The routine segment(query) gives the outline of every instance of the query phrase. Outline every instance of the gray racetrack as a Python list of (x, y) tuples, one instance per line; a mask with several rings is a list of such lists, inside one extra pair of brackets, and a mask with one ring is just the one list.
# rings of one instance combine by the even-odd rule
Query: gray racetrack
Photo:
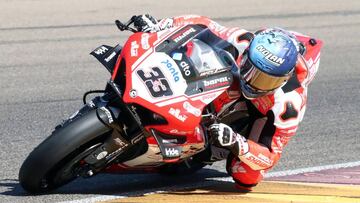
[(326, 0), (316, 1), (307, 0), (300, 2), (282, 0), (264, 1), (210, 1), (206, 0), (188, 1), (147, 1), (135, 0), (129, 1), (71, 0), (1, 0), (0, 5), (0, 86), (1, 91), (0, 104), (0, 132), (1, 136), (0, 151), (0, 202), (49, 202), (71, 200), (94, 196), (98, 194), (111, 194), (123, 191), (139, 191), (161, 186), (169, 186), (202, 180), (205, 176), (222, 176), (224, 171), (221, 163), (201, 171), (197, 179), (191, 178), (179, 180), (168, 178), (161, 178), (155, 175), (127, 176), (116, 176), (104, 175), (86, 180), (81, 179), (49, 195), (39, 196), (27, 196), (18, 184), (17, 176), (20, 165), (31, 150), (50, 134), (54, 126), (77, 110), (81, 105), (82, 94), (87, 90), (103, 88), (109, 76), (106, 70), (88, 54), (94, 48), (102, 44), (114, 45), (123, 42), (130, 33), (120, 33), (113, 24), (114, 19), (126, 20), (133, 14), (151, 13), (158, 18), (183, 14), (199, 14), (208, 16), (226, 26), (238, 26), (253, 31), (260, 27), (278, 26), (298, 31), (324, 40), (325, 44), (322, 53), (319, 73), (310, 88), (307, 112), (296, 137), (290, 142), (279, 164), (274, 170), (286, 170), (298, 168), (358, 161), (360, 153), (359, 90), (360, 71), (359, 67), (360, 39), (360, 0), (330, 1)]

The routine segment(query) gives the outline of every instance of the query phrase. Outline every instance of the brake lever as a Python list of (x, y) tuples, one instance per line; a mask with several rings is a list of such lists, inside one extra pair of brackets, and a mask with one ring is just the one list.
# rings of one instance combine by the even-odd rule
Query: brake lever
[(129, 26), (135, 21), (133, 21), (133, 17), (125, 24), (124, 24), (118, 20), (115, 20), (115, 23), (117, 27), (120, 31), (124, 31), (127, 30), (135, 33), (136, 31), (137, 33), (137, 30)]
[(120, 31), (124, 31), (125, 29), (125, 25), (118, 20), (115, 20), (115, 23), (117, 27)]

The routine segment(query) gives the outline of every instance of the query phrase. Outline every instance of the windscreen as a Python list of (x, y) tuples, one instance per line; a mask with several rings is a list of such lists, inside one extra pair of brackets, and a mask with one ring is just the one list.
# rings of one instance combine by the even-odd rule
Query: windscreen
[(235, 60), (238, 56), (238, 51), (233, 45), (217, 36), (212, 32), (208, 29), (204, 29), (194, 38), (187, 43), (192, 46), (187, 46), (192, 48), (191, 52), (190, 59), (193, 63), (197, 71), (202, 75), (206, 73), (213, 73), (221, 71), (225, 69), (229, 69), (233, 71), (237, 71), (236, 63)]

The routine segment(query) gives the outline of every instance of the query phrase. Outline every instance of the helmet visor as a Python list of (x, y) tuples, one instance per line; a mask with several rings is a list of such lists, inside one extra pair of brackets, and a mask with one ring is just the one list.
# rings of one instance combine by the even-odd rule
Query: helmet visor
[(291, 73), (288, 74), (284, 76), (274, 76), (264, 72), (257, 68), (245, 54), (244, 58), (245, 62), (244, 63), (240, 69), (240, 74), (242, 78), (246, 83), (246, 85), (250, 86), (252, 89), (257, 90), (260, 92), (266, 92), (271, 91), (281, 86), (290, 78), (291, 74)]

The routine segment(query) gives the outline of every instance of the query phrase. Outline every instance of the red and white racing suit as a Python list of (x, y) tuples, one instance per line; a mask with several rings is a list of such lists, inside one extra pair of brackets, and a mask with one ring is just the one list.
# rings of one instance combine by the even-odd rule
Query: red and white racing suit
[[(237, 184), (248, 188), (253, 186), (263, 179), (264, 173), (275, 165), (278, 161), (284, 148), (292, 136), (294, 136), (299, 124), (302, 119), (306, 109), (307, 91), (307, 85), (309, 81), (304, 82), (308, 71), (301, 56), (299, 56), (293, 77), (283, 86), (270, 95), (265, 96), (252, 100), (248, 100), (241, 96), (239, 84), (233, 85), (233, 89), (223, 94), (214, 102), (217, 112), (224, 111), (224, 108), (230, 108), (229, 106), (236, 110), (248, 112), (248, 120), (247, 133), (242, 135), (246, 137), (249, 145), (249, 151), (242, 155), (229, 155), (226, 168), (228, 172), (234, 179)], [(159, 22), (161, 26), (166, 27), (183, 26), (189, 24), (199, 24), (207, 26), (214, 34), (235, 46), (239, 52), (239, 56), (236, 60), (239, 66), (242, 58), (242, 54), (248, 46), (254, 34), (243, 29), (237, 28), (229, 28), (222, 26), (206, 17), (193, 15), (187, 15), (172, 18), (164, 19)], [(228, 123), (236, 132), (239, 121), (235, 121)], [(237, 93), (233, 94), (234, 87)]]

